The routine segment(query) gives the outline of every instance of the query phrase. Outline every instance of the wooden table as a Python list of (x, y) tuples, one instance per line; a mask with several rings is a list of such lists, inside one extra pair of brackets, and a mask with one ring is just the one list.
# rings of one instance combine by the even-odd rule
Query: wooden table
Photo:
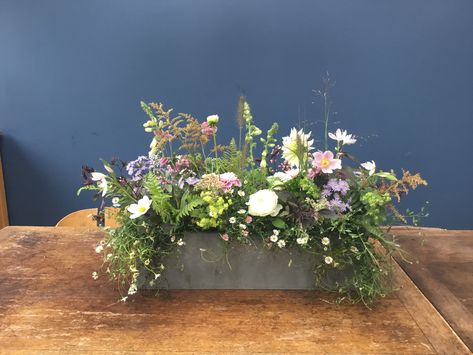
[(140, 295), (130, 302), (118, 302), (119, 294), (105, 278), (92, 279), (91, 274), (101, 263), (100, 256), (94, 252), (94, 245), (101, 237), (101, 232), (82, 229), (37, 227), (8, 227), (0, 231), (0, 352), (16, 353), (35, 352), (57, 352), (62, 353), (93, 352), (236, 353), (309, 353), (436, 354), (470, 354), (469, 350), (444, 319), (401, 269), (397, 274), (400, 291), (382, 300), (371, 311), (360, 305), (336, 305), (324, 302), (329, 296), (323, 293), (294, 291), (170, 291), (155, 297), (149, 294)]

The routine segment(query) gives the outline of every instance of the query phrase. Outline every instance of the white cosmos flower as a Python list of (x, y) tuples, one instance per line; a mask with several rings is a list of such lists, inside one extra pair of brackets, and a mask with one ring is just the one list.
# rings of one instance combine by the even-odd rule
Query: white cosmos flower
[(376, 165), (374, 161), (373, 160), (361, 164), (361, 165), (364, 169), (368, 170), (370, 176), (373, 175), (376, 169)]
[(302, 156), (307, 156), (309, 152), (312, 148), (313, 140), (309, 140), (311, 133), (305, 134), (302, 129), (298, 131), (294, 128), (292, 128), (289, 136), (283, 137), (283, 142), (282, 153), (285, 160), (292, 166), (299, 167), (300, 163), (299, 158)]
[(137, 218), (145, 214), (149, 209), (151, 205), (152, 201), (146, 195), (141, 199), (139, 200), (137, 204), (132, 204), (126, 209), (131, 213), (130, 218), (133, 219)]
[(338, 142), (342, 142), (343, 145), (348, 145), (356, 143), (357, 140), (354, 138), (352, 134), (347, 134), (347, 130), (342, 130), (338, 128), (335, 133), (328, 133), (329, 137), (334, 140)]
[(273, 191), (268, 189), (263, 189), (249, 196), (249, 200), (247, 204), (249, 206), (248, 213), (253, 216), (258, 216), (262, 217), (267, 216), (276, 216), (282, 208), (282, 205), (278, 204), (278, 198), (277, 194)]

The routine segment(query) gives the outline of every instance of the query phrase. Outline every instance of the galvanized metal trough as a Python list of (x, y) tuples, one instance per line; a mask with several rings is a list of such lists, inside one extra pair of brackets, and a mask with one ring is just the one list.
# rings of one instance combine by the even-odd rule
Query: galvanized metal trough
[(167, 258), (165, 262), (166, 269), (158, 279), (154, 280), (154, 275), (143, 268), (140, 272), (138, 283), (139, 289), (284, 289), (305, 290), (314, 289), (315, 279), (313, 270), (316, 264), (320, 262), (315, 256), (299, 249), (289, 249), (267, 250), (263, 248), (260, 241), (255, 242), (255, 245), (235, 245), (228, 247), (217, 233), (187, 233), (183, 239), (186, 244), (180, 248), (180, 252)]

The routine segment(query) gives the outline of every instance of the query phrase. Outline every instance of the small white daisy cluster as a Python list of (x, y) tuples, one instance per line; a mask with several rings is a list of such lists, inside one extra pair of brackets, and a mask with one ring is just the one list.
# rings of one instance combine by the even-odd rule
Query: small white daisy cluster
[(279, 248), (283, 248), (287, 245), (286, 244), (285, 240), (281, 239), (280, 238), (280, 231), (276, 229), (273, 229), (273, 233), (269, 238), (269, 239), (272, 243), (276, 243)]

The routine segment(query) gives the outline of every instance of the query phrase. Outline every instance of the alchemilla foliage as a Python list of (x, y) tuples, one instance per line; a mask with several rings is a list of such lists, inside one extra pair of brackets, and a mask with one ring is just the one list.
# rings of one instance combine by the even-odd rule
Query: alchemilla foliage
[[(224, 146), (218, 141), (219, 116), (211, 115), (203, 123), (189, 114), (176, 114), (159, 103), (140, 103), (149, 120), (142, 125), (152, 136), (149, 154), (128, 163), (118, 161), (104, 162), (105, 174), (84, 167), (85, 186), (80, 189), (99, 190), (98, 195), (111, 200), (118, 213), (119, 228), (106, 228), (106, 239), (97, 246), (96, 251), (104, 255), (104, 270), (119, 283), (127, 294), (123, 299), (137, 292), (137, 282), (140, 268), (149, 269), (158, 283), (166, 267), (165, 260), (168, 255), (175, 253), (185, 244), (184, 233), (188, 231), (214, 231), (222, 244), (238, 243), (258, 245), (270, 252), (299, 248), (311, 254), (317, 262), (314, 271), (314, 286), (338, 293), (338, 299), (369, 304), (392, 289), (390, 259), (399, 246), (385, 238), (382, 227), (389, 215), (404, 219), (393, 204), (410, 189), (427, 183), (417, 174), (413, 175), (405, 171), (399, 179), (393, 171), (387, 172), (378, 170), (374, 161), (356, 164), (347, 152), (348, 146), (356, 143), (356, 137), (339, 128), (333, 133), (326, 131), (325, 144), (321, 150), (316, 148), (310, 132), (294, 128), (280, 141), (275, 138), (279, 127), (276, 123), (264, 134), (255, 124), (249, 103), (242, 96), (239, 100), (237, 119), (240, 135)], [(325, 275), (340, 272), (337, 284), (324, 284)]]

